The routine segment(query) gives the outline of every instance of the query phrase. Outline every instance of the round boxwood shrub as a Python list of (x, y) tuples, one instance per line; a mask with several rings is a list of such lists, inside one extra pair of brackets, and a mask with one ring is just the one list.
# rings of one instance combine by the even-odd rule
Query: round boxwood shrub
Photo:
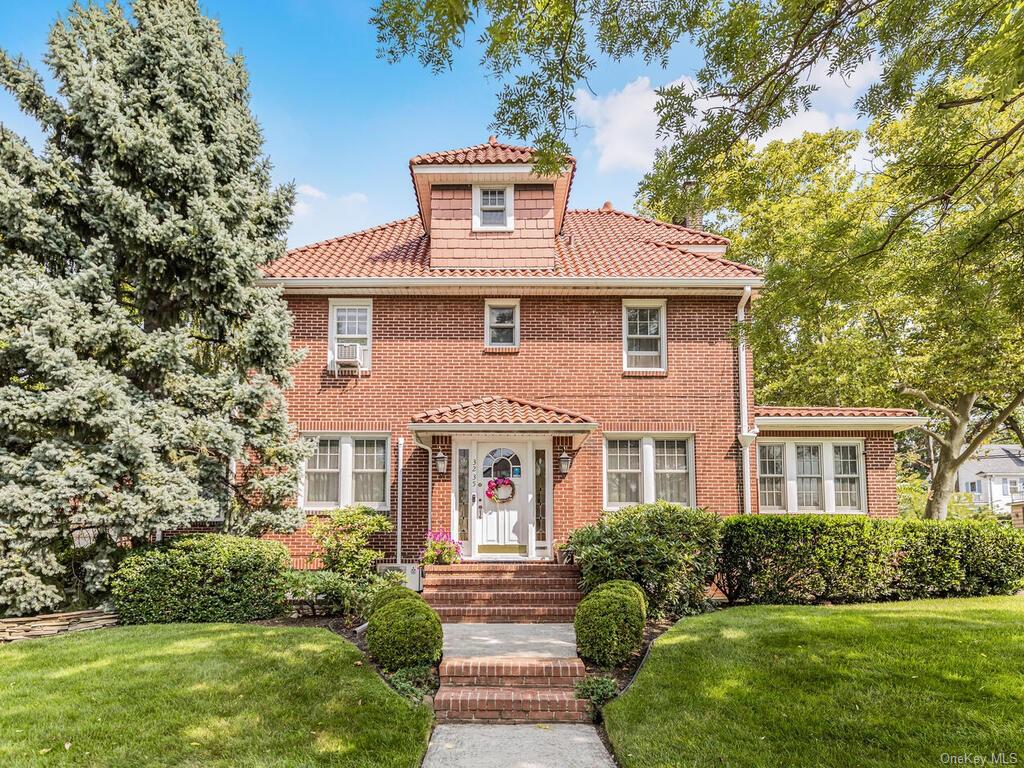
[(592, 590), (591, 594), (606, 591), (615, 591), (624, 592), (637, 598), (641, 604), (645, 621), (647, 616), (648, 606), (647, 598), (641, 587), (634, 582), (623, 579), (616, 579), (611, 581), (605, 582), (599, 585)]
[(381, 589), (371, 602), (367, 617), (372, 617), (377, 610), (391, 603), (399, 600), (408, 599), (423, 601), (423, 599), (419, 593), (405, 586), (399, 585), (395, 585)]
[(619, 587), (592, 592), (577, 607), (575, 618), (575, 630), (579, 655), (605, 668), (612, 668), (622, 664), (641, 647), (645, 622), (643, 604), (631, 591)]
[(243, 622), (274, 617), (283, 610), (286, 590), (285, 575), (289, 566), (288, 552), (282, 544), (253, 538), (215, 534), (177, 537), (160, 546), (131, 553), (123, 560), (111, 581), (111, 592), (121, 623), (129, 624), (183, 622)]
[(393, 600), (372, 613), (367, 631), (367, 645), (371, 653), (385, 671), (392, 672), (405, 667), (435, 663), (441, 658), (443, 637), (441, 623), (436, 612), (421, 599), (406, 599)]

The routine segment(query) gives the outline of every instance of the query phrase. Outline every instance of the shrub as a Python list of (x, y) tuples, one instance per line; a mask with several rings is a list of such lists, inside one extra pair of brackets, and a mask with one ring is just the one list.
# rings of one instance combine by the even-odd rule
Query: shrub
[(618, 579), (602, 583), (592, 590), (591, 594), (604, 591), (621, 591), (634, 596), (640, 600), (642, 606), (645, 619), (647, 615), (648, 607), (647, 597), (641, 588), (634, 582), (622, 579)]
[(462, 553), (461, 549), (462, 543), (453, 539), (449, 533), (444, 531), (432, 531), (427, 536), (426, 545), (421, 557), (421, 564), (426, 565), (447, 565), (460, 562)]
[(392, 686), (399, 694), (417, 702), (422, 700), (424, 696), (431, 695), (437, 691), (439, 681), (437, 670), (432, 665), (424, 664), (415, 666), (401, 668), (387, 677)]
[(600, 722), (601, 718), (601, 708), (618, 694), (618, 687), (614, 677), (602, 675), (589, 675), (575, 683), (575, 698), (588, 700), (591, 704), (595, 721)]
[(121, 622), (127, 624), (182, 622), (242, 622), (273, 617), (284, 609), (285, 575), (289, 562), (288, 551), (279, 543), (219, 534), (204, 534), (195, 536), (173, 538), (167, 544), (133, 553), (125, 558), (112, 578), (111, 592)]
[(580, 602), (575, 615), (575, 630), (579, 655), (605, 668), (612, 668), (622, 664), (642, 646), (645, 621), (642, 602), (633, 594), (622, 589), (602, 590), (590, 594)]
[(354, 581), (340, 574), (325, 570), (313, 571), (291, 571), (286, 574), (287, 597), (313, 616), (336, 616), (344, 618), (349, 625), (367, 616), (372, 602), (382, 590), (394, 588), (396, 580), (404, 582), (404, 575), (392, 572), (372, 576), (369, 580)]
[(371, 536), (392, 531), (393, 525), (387, 516), (365, 506), (351, 506), (330, 512), (328, 517), (315, 519), (310, 526), (310, 534), (316, 545), (310, 556), (321, 560), (325, 569), (341, 574), (352, 580), (370, 580), (375, 573), (375, 562), (383, 558), (385, 553), (369, 546)]
[(393, 672), (401, 668), (435, 663), (441, 658), (443, 637), (441, 624), (437, 613), (421, 599), (399, 599), (382, 606), (371, 614), (367, 631), (367, 645), (371, 653), (385, 671)]
[(406, 599), (410, 599), (423, 601), (422, 596), (417, 592), (403, 585), (392, 585), (378, 591), (370, 604), (367, 614), (367, 618), (371, 617), (378, 610), (384, 606), (396, 601)]
[(931, 597), (953, 597), (1011, 593), (1024, 577), (1024, 534), (997, 523), (971, 520), (943, 521), (882, 520), (850, 515), (800, 515), (792, 516), (753, 516), (730, 518), (724, 525), (718, 584), (730, 601), (740, 600), (761, 603), (848, 602)]
[(657, 613), (667, 610), (688, 614), (703, 609), (707, 603), (707, 588), (714, 576), (718, 553), (721, 522), (715, 513), (662, 502), (653, 504), (635, 505), (607, 514), (596, 524), (577, 529), (571, 534), (566, 547), (567, 556), (580, 567), (583, 590), (589, 592), (602, 583), (617, 580), (627, 580), (637, 583), (647, 595), (650, 612)]

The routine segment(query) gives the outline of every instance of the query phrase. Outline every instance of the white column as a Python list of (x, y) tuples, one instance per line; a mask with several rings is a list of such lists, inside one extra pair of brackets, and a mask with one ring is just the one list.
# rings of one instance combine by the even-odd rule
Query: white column
[[(527, 500), (525, 512), (526, 518), (526, 529), (528, 538), (527, 545), (527, 556), (532, 559), (536, 557), (536, 524), (534, 511), (536, 502), (536, 484), (537, 480), (535, 470), (534, 450), (535, 446), (533, 440), (528, 440), (527, 445), (527, 455), (522, 463), (524, 472), (527, 476)], [(524, 526), (520, 526), (521, 531)]]
[(656, 499), (655, 468), (655, 443), (654, 438), (646, 437), (641, 439), (641, 462), (642, 484), (642, 493), (641, 498), (644, 503), (653, 503)]
[(832, 443), (824, 442), (821, 444), (822, 456), (823, 490), (824, 497), (822, 500), (823, 508), (826, 513), (831, 513), (835, 511), (834, 476), (834, 460)]
[(785, 456), (786, 490), (786, 507), (788, 512), (793, 513), (798, 511), (797, 500), (796, 457), (796, 446), (794, 442), (786, 442), (784, 445)]
[(354, 446), (352, 437), (345, 437), (340, 440), (340, 450), (339, 465), (340, 469), (339, 492), (340, 506), (347, 506), (353, 504), (353, 485), (352, 478)]

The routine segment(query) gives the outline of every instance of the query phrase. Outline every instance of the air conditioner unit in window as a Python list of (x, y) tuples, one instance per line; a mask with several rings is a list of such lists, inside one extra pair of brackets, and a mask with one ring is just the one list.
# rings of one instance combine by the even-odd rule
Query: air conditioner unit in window
[(383, 573), (392, 571), (401, 572), (405, 575), (407, 587), (416, 591), (421, 591), (422, 587), (421, 570), (419, 565), (415, 564), (406, 564), (382, 563), (377, 565), (377, 569), (379, 573)]
[(360, 373), (364, 368), (363, 349), (359, 344), (340, 342), (336, 344), (333, 357), (330, 368), (334, 372), (345, 369), (350, 369)]

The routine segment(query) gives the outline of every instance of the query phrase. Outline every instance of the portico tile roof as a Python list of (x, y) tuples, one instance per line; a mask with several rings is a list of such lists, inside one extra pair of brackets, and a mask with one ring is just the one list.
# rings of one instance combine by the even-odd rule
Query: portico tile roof
[(912, 409), (889, 408), (849, 407), (825, 407), (809, 406), (791, 407), (769, 406), (755, 406), (754, 411), (755, 417), (870, 417), (888, 417), (917, 416), (917, 411)]
[[(640, 217), (612, 209), (567, 211), (561, 234), (555, 238), (555, 266), (550, 269), (472, 269), (471, 274), (476, 277), (649, 278), (752, 278), (760, 276), (758, 269), (726, 259), (717, 254), (695, 253), (688, 246), (725, 246), (729, 240), (715, 234)], [(417, 215), (356, 233), (289, 250), (286, 255), (262, 268), (265, 278), (368, 278), (465, 277), (468, 271), (455, 268), (430, 269), (429, 238)]]
[(593, 425), (593, 421), (586, 416), (564, 409), (519, 399), (499, 396), (485, 396), (468, 401), (428, 410), (413, 416), (412, 424), (526, 424)]
[[(534, 148), (500, 143), (493, 135), (486, 143), (462, 148), (446, 150), (418, 155), (410, 160), (410, 165), (453, 165), (531, 163), (535, 151)], [(569, 161), (575, 162), (570, 156)]]

